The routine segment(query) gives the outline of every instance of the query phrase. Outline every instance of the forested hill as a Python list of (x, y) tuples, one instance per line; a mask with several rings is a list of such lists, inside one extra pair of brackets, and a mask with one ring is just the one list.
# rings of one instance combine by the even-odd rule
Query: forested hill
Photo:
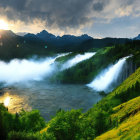
[[(80, 84), (78, 83), (86, 84), (93, 80), (100, 72), (112, 64), (114, 64), (120, 59), (124, 57), (132, 55), (132, 57), (127, 60), (128, 68), (127, 66), (127, 71), (129, 71), (129, 69), (135, 69), (135, 67), (139, 67), (140, 65), (140, 41), (138, 40), (139, 41), (134, 41), (129, 43), (118, 45), (107, 47), (102, 48), (97, 50), (95, 55), (89, 59), (81, 62), (74, 66), (68, 69), (66, 69), (61, 72), (57, 73), (52, 77), (52, 81), (54, 81), (64, 83), (73, 83)], [(74, 53), (66, 56), (62, 57), (56, 60), (62, 63), (64, 63), (68, 58), (69, 57), (74, 57), (71, 55), (75, 55)], [(129, 65), (132, 63), (132, 66)], [(130, 73), (128, 73), (128, 77)], [(91, 50), (92, 52), (92, 49)], [(93, 50), (94, 52), (94, 49)], [(134, 73), (134, 70), (133, 71)]]
[(0, 59), (8, 60), (14, 58), (24, 58), (29, 57), (33, 55), (37, 55), (42, 56), (51, 55), (56, 53), (65, 52), (79, 52), (88, 51), (91, 49), (101, 48), (104, 47), (112, 45), (123, 44), (127, 42), (131, 42), (133, 41), (128, 39), (122, 38), (110, 38), (98, 39), (94, 39), (90, 37), (87, 35), (83, 35), (78, 37), (74, 36), (67, 35), (53, 39), (49, 39), (49, 37), (45, 35), (46, 39), (42, 38), (44, 31), (43, 31), (39, 34), (38, 35), (28, 34), (24, 36), (19, 36), (15, 34), (11, 31), (7, 30), (0, 30)]

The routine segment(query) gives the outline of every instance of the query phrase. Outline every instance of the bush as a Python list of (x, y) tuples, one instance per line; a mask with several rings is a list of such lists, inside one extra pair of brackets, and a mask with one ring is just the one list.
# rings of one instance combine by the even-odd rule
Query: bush
[(40, 116), (40, 114), (38, 110), (33, 110), (30, 112), (25, 112), (23, 109), (22, 111), (19, 115), (20, 129), (20, 130), (29, 131), (33, 131), (35, 132), (40, 130), (45, 127), (46, 124), (44, 119)]
[(81, 132), (80, 123), (81, 117), (80, 119), (81, 114), (81, 110), (74, 110), (68, 111), (66, 112), (62, 110), (63, 111), (58, 112), (56, 116), (50, 121), (48, 125), (50, 127), (47, 129), (47, 133), (54, 135), (54, 137), (58, 140), (72, 140), (76, 139), (76, 135), (83, 133)]
[(8, 136), (8, 140), (40, 140), (39, 137), (32, 133), (21, 132), (17, 132), (13, 131), (9, 133)]

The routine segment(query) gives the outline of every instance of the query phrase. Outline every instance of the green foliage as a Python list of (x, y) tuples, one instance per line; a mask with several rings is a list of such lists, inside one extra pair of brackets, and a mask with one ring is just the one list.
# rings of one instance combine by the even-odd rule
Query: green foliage
[(36, 135), (36, 134), (24, 132), (17, 132), (13, 131), (9, 133), (8, 136), (8, 140), (40, 140), (39, 136)]
[[(81, 62), (75, 66), (74, 66), (59, 73), (53, 76), (53, 80), (56, 81), (58, 81), (64, 83), (85, 83), (83, 84), (88, 83), (93, 80), (94, 77), (111, 64), (113, 64), (118, 60), (123, 57), (129, 56), (130, 55), (134, 55), (132, 56), (134, 57), (130, 58), (132, 62), (134, 62), (138, 68), (140, 65), (140, 47), (140, 42), (133, 42), (133, 44), (131, 43), (126, 44), (122, 45), (116, 45), (112, 47), (100, 48), (102, 49), (97, 50), (97, 53), (91, 58), (87, 60)], [(69, 58), (71, 58), (73, 54), (70, 54), (70, 55), (60, 58), (59, 59), (60, 62), (64, 62), (65, 61)]]
[(79, 110), (75, 111), (77, 110), (72, 110), (70, 111), (66, 111), (68, 112), (62, 111), (58, 112), (56, 116), (50, 121), (48, 125), (49, 125), (49, 128), (47, 129), (47, 133), (49, 133), (53, 134), (56, 139), (59, 140), (72, 140), (76, 139), (77, 136), (78, 138), (78, 134), (81, 133), (80, 122), (81, 118), (80, 120), (81, 111)]
[[(125, 118), (125, 121), (122, 122), (117, 125), (117, 127), (115, 127), (112, 129), (101, 135), (96, 138), (96, 140), (106, 140), (110, 139), (115, 140), (113, 139), (119, 140), (117, 139), (122, 140), (138, 140), (140, 137), (140, 130), (139, 132), (140, 126), (140, 109), (139, 111), (134, 113), (130, 115)], [(125, 103), (125, 105), (123, 104), (117, 107), (115, 108), (117, 108), (124, 105), (125, 106), (127, 107), (125, 109), (121, 109), (119, 112), (119, 109), (117, 113), (117, 109), (115, 113), (117, 115), (121, 115), (120, 112), (121, 111), (122, 113), (123, 114), (122, 110), (123, 111), (127, 112), (127, 108), (128, 109), (135, 111), (135, 107), (134, 104), (138, 103), (137, 102), (140, 98), (140, 97), (138, 97)], [(131, 107), (132, 103), (133, 105), (133, 109), (131, 109)], [(115, 115), (111, 116), (114, 117), (114, 116)]]
[(126, 102), (118, 106), (113, 108), (113, 114), (111, 115), (111, 119), (112, 121), (116, 119), (117, 119), (117, 120), (119, 123), (123, 121), (127, 118), (131, 116), (131, 115), (135, 115), (136, 113), (140, 111), (140, 96), (138, 97), (137, 97)]
[(2, 110), (5, 110), (4, 106), (0, 104), (0, 138), (4, 140), (5, 138), (6, 140), (7, 135), (7, 131), (5, 127), (5, 122), (4, 124), (3, 117)]
[(20, 115), (19, 120), (21, 126), (22, 126), (20, 130), (23, 131), (21, 130), (28, 131), (33, 131), (33, 132), (41, 130), (44, 126), (45, 128), (45, 123), (44, 119), (40, 116), (40, 114), (38, 110), (33, 110), (30, 112), (25, 112), (24, 109), (21, 113), (20, 111), (19, 117)]
[[(1, 104), (0, 105), (0, 137), (4, 140), (6, 139), (9, 132), (14, 131), (8, 136), (12, 139), (16, 138), (15, 139), (15, 140), (21, 137), (25, 137), (25, 139), (30, 139), (30, 136), (32, 139), (31, 132), (35, 132), (39, 131), (46, 126), (46, 124), (44, 120), (40, 115), (39, 111), (38, 110), (34, 110), (30, 112), (26, 112), (23, 110), (18, 114), (19, 113), (13, 114), (9, 113), (7, 109)], [(29, 134), (26, 135), (27, 131)], [(15, 133), (18, 132), (20, 133)], [(25, 133), (22, 133), (23, 132)]]
[(55, 61), (62, 63), (63, 63), (72, 58), (78, 53), (74, 52), (69, 54), (68, 55), (57, 58)]

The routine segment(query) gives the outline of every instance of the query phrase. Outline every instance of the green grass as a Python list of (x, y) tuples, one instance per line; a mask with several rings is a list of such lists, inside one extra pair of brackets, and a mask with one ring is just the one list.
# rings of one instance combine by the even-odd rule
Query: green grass
[(60, 57), (55, 60), (57, 62), (63, 63), (70, 59), (74, 57), (77, 53), (71, 53), (65, 56)]
[(114, 108), (112, 109), (116, 112), (110, 116), (113, 118), (113, 119), (117, 117), (119, 118), (119, 120), (124, 117), (125, 117), (125, 119), (122, 123), (118, 124), (118, 127), (116, 127), (109, 131), (105, 133), (100, 136), (98, 136), (95, 140), (127, 140), (139, 140), (140, 136), (140, 96), (138, 97), (133, 99)]
[(138, 97), (137, 97), (129, 101), (118, 106), (113, 108), (114, 113), (111, 115), (111, 119), (114, 120), (116, 120), (117, 118), (118, 122), (122, 122), (123, 121), (128, 117), (131, 115), (133, 115), (140, 111), (140, 96)]

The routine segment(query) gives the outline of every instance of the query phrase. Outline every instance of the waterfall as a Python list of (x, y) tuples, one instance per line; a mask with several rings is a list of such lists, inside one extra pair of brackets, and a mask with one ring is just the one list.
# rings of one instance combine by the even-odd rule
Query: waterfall
[(41, 80), (45, 77), (49, 76), (55, 71), (56, 67), (54, 64), (56, 59), (63, 56), (70, 54), (68, 53), (63, 53), (65, 54), (60, 54), (55, 57), (49, 57), (41, 59), (24, 59), (20, 60), (18, 59), (14, 59), (7, 63), (3, 61), (0, 61), (0, 82), (3, 82), (8, 84), (12, 84), (18, 82), (22, 82), (35, 80), (37, 81)]
[(23, 60), (18, 59), (14, 59), (7, 63), (3, 61), (0, 61), (0, 82), (2, 83), (13, 84), (19, 82), (35, 81), (39, 81), (49, 77), (54, 73), (56, 72), (60, 72), (60, 71), (71, 67), (84, 60), (91, 58), (96, 53), (89, 53), (79, 54), (77, 55), (73, 58), (69, 60), (65, 63), (61, 65), (60, 70), (58, 67), (57, 63), (55, 63), (55, 60), (60, 57), (66, 56), (67, 55), (71, 53), (64, 53), (62, 54), (57, 54), (57, 56), (55, 57), (50, 57), (39, 59), (35, 58), (37, 57), (30, 59), (21, 59)]
[(96, 91), (100, 92), (101, 91), (108, 92), (112, 91), (115, 87), (119, 85), (122, 81), (126, 79), (133, 70), (130, 70), (129, 73), (126, 74), (125, 72), (126, 70), (129, 71), (126, 69), (130, 69), (126, 66), (129, 64), (126, 63), (126, 59), (130, 57), (130, 56), (126, 57), (125, 57), (119, 60), (116, 64), (112, 65), (106, 69), (101, 72), (91, 83), (87, 85), (89, 87)]
[(90, 58), (96, 54), (94, 51), (93, 53), (89, 53), (79, 54), (77, 55), (73, 58), (69, 60), (65, 63), (63, 65), (61, 69), (62, 70), (67, 69), (73, 66), (74, 66), (79, 63)]

